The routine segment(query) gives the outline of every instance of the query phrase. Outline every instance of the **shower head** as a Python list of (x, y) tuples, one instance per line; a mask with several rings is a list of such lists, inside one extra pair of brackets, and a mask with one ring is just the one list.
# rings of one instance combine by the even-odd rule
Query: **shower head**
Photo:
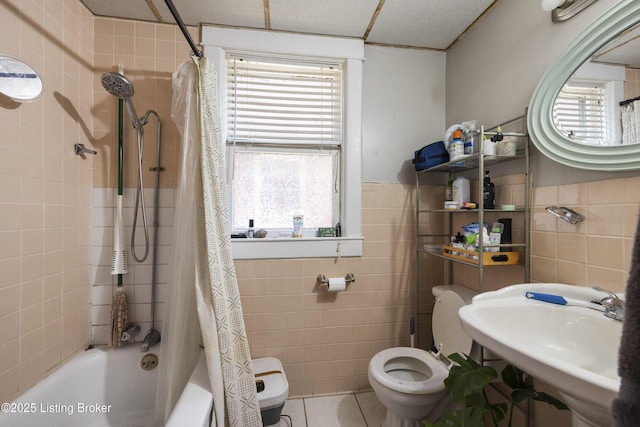
[(119, 98), (124, 99), (129, 99), (133, 96), (134, 92), (134, 88), (132, 82), (123, 75), (119, 73), (115, 72), (108, 72), (103, 74), (101, 78), (101, 82), (104, 88), (111, 94)]
[(101, 82), (104, 88), (111, 94), (119, 98), (124, 100), (128, 113), (130, 116), (134, 127), (138, 130), (142, 129), (141, 125), (131, 99), (134, 93), (134, 87), (130, 80), (120, 73), (114, 72), (107, 72), (102, 75)]

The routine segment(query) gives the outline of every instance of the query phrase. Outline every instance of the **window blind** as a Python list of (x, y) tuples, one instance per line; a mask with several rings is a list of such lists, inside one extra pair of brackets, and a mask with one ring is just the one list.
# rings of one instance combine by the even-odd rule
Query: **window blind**
[(565, 85), (556, 99), (554, 106), (554, 121), (559, 130), (571, 138), (575, 140), (592, 144), (604, 144), (607, 132), (607, 126), (605, 102), (605, 87), (600, 85), (584, 86), (575, 86)]
[(249, 58), (227, 57), (227, 89), (228, 143), (240, 143), (339, 145), (342, 141), (342, 70), (339, 64), (319, 64), (272, 62)]

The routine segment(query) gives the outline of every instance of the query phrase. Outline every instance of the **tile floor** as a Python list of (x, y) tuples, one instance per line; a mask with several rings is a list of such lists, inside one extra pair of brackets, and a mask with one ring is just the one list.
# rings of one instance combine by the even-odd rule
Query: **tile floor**
[(372, 391), (362, 393), (287, 400), (281, 414), (291, 416), (291, 421), (283, 416), (277, 427), (381, 427), (385, 417), (385, 409)]

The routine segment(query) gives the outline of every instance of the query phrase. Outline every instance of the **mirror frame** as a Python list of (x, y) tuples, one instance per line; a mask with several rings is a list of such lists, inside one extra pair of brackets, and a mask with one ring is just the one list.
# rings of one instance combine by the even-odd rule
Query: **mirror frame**
[(640, 144), (601, 146), (579, 143), (562, 134), (556, 127), (553, 121), (553, 107), (560, 90), (576, 70), (596, 52), (614, 37), (640, 22), (640, 0), (622, 0), (584, 30), (559, 56), (547, 70), (539, 82), (530, 101), (527, 117), (527, 125), (532, 142), (544, 155), (562, 164), (577, 168), (604, 171), (640, 170)]

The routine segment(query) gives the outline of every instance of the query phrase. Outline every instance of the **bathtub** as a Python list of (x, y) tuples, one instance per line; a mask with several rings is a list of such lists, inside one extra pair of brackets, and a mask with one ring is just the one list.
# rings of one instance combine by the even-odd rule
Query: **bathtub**
[(151, 427), (162, 426), (162, 422), (155, 418), (155, 406), (157, 375), (158, 368), (148, 371), (141, 369), (141, 358), (147, 354), (160, 354), (160, 345), (155, 346), (147, 353), (140, 353), (140, 345), (136, 344), (117, 349), (109, 349), (105, 347), (97, 347), (79, 354), (25, 393), (12, 403), (4, 403), (0, 414), (0, 427), (10, 427), (55, 426), (64, 427), (87, 426)]
[(190, 377), (167, 422), (166, 427), (182, 427), (186, 426), (193, 427), (215, 427), (215, 416), (213, 416), (213, 396), (211, 390), (208, 374), (204, 349), (200, 353), (199, 358)]

